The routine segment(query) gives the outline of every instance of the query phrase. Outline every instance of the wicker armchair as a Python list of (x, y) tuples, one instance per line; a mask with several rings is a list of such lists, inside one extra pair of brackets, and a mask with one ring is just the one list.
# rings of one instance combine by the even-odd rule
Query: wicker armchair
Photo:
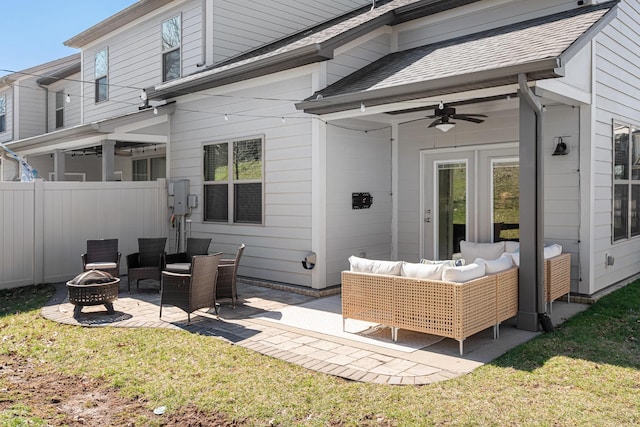
[(186, 251), (172, 254), (167, 254), (163, 256), (163, 270), (181, 273), (188, 273), (190, 270), (190, 265), (192, 257), (196, 255), (207, 255), (209, 246), (211, 242), (211, 238), (187, 238)]
[(235, 259), (221, 259), (218, 268), (218, 278), (216, 290), (216, 298), (231, 298), (233, 307), (236, 308), (237, 294), (237, 272), (241, 257), (245, 248), (245, 244), (241, 244), (237, 251)]
[(192, 257), (192, 270), (190, 274), (173, 273), (166, 271), (162, 272), (160, 310), (160, 318), (162, 315), (162, 307), (164, 304), (176, 306), (186, 312), (190, 323), (190, 314), (196, 310), (203, 308), (214, 308), (217, 316), (217, 310), (215, 298), (216, 292), (216, 287), (217, 269), (222, 253), (207, 255), (201, 255)]
[(139, 287), (138, 281), (141, 279), (152, 279), (160, 282), (161, 276), (162, 256), (163, 256), (167, 238), (139, 238), (138, 241), (139, 252), (127, 255), (128, 289), (130, 291), (132, 282), (136, 281), (136, 287)]
[(98, 240), (87, 240), (87, 252), (81, 255), (83, 266), (83, 271), (97, 270), (107, 272), (112, 276), (118, 278), (120, 271), (120, 266), (121, 254), (118, 250), (118, 239), (100, 239)]

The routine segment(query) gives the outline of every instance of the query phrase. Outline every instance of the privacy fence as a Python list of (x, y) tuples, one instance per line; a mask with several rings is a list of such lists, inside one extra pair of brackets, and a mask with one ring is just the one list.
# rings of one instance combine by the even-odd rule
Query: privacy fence
[(39, 180), (32, 182), (0, 182), (0, 290), (33, 284), (67, 281), (82, 271), (81, 254), (85, 252), (87, 239), (119, 238), (119, 250), (122, 254), (121, 273), (126, 269), (125, 255), (137, 251), (137, 238), (168, 236), (169, 219), (168, 214), (166, 180), (162, 179), (152, 182), (51, 182)]

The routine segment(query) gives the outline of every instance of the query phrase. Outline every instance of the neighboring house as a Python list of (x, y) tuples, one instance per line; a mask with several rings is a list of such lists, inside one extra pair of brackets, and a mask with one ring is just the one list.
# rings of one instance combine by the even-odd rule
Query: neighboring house
[[(166, 176), (170, 181), (187, 180), (199, 203), (190, 216), (192, 234), (212, 237), (214, 248), (231, 254), (239, 243), (248, 244), (240, 273), (244, 276), (320, 289), (337, 285), (351, 255), (411, 261), (450, 258), (461, 239), (486, 242), (509, 237), (521, 238), (521, 297), (534, 288), (544, 242), (561, 244), (572, 256), (572, 293), (589, 295), (640, 274), (640, 223), (636, 207), (640, 196), (640, 88), (639, 1), (411, 0), (374, 1), (336, 0), (328, 4), (302, 0), (292, 5), (273, 1), (143, 0), (65, 42), (82, 50), (82, 124), (57, 135), (16, 141), (12, 147), (27, 156), (46, 154), (48, 146), (105, 150), (105, 141), (113, 141), (116, 155), (142, 156), (142, 150), (166, 150)], [(536, 311), (526, 297), (520, 299), (522, 318)], [(306, 270), (301, 262), (310, 251), (316, 254), (315, 268)], [(356, 209), (368, 192), (372, 196), (370, 208)], [(463, 116), (444, 117), (447, 106)]]

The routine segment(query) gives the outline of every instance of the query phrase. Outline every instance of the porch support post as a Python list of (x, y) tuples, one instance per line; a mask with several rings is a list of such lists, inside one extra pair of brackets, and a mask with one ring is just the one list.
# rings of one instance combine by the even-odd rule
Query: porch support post
[(65, 181), (65, 174), (66, 166), (65, 162), (66, 154), (61, 150), (55, 150), (54, 155), (54, 180), (57, 182), (61, 181)]
[(523, 88), (521, 83), (521, 88), (519, 92), (519, 116), (520, 200), (520, 255), (519, 278), (519, 307), (517, 317), (517, 328), (536, 332), (539, 328), (539, 313), (544, 313), (545, 300), (544, 289), (544, 262), (543, 258), (544, 236), (544, 206), (543, 202), (544, 194), (543, 153), (541, 139), (541, 110), (536, 105), (537, 99), (531, 98), (532, 94), (528, 87)]
[(110, 140), (106, 140), (102, 142), (102, 181), (114, 181), (115, 179), (114, 175), (115, 163), (115, 141)]

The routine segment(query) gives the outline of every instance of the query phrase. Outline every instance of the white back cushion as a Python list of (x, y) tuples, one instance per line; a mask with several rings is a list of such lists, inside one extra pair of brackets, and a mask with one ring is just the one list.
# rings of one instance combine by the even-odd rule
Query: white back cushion
[(544, 259), (546, 259), (554, 257), (560, 255), (562, 252), (562, 246), (558, 244), (551, 244), (553, 245), (545, 246), (543, 250), (544, 254)]
[(480, 243), (468, 242), (464, 240), (460, 242), (460, 248), (462, 257), (467, 265), (477, 258), (482, 258), (488, 260), (493, 260), (499, 258), (504, 252), (504, 242), (486, 243)]
[(442, 278), (445, 281), (461, 283), (481, 277), (485, 275), (485, 263), (479, 264), (472, 263), (467, 265), (456, 267), (444, 267)]
[(511, 253), (520, 251), (519, 250), (519, 242), (517, 241), (504, 241), (505, 248), (505, 252)]
[(402, 261), (395, 261), (373, 260), (352, 256), (349, 258), (350, 266), (350, 271), (355, 272), (392, 275), (399, 275), (402, 267)]
[(400, 275), (405, 277), (426, 279), (431, 280), (441, 280), (442, 274), (446, 264), (438, 263), (440, 264), (433, 264), (413, 263), (403, 262)]
[(479, 258), (474, 261), (475, 264), (479, 264), (484, 263), (485, 269), (486, 274), (498, 273), (498, 272), (506, 270), (513, 266), (512, 258), (510, 254), (506, 253), (495, 260), (486, 260)]

